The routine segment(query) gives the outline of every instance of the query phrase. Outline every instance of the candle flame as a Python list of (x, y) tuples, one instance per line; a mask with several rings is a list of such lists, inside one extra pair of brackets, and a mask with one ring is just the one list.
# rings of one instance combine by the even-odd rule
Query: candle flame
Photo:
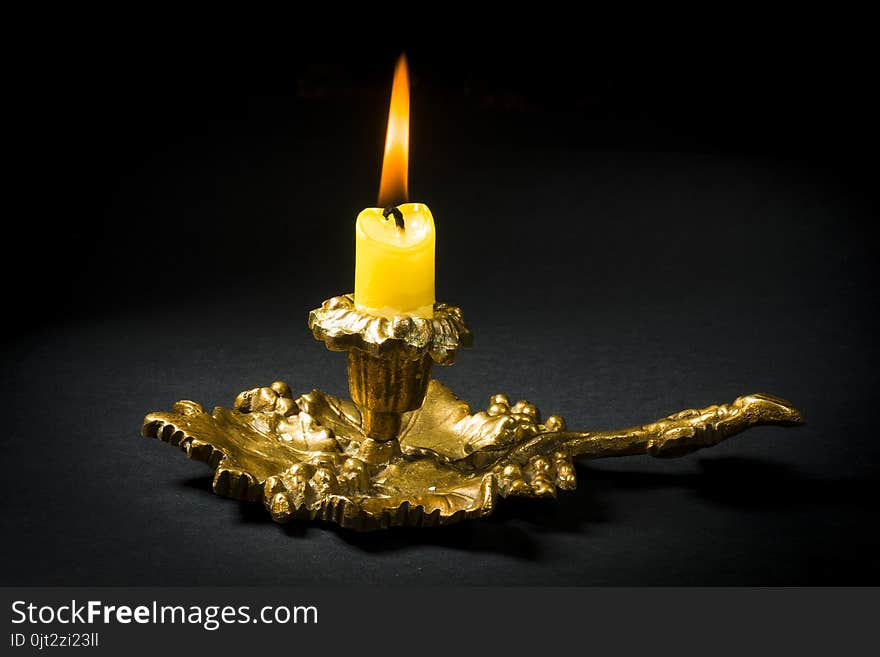
[(379, 208), (395, 205), (408, 201), (408, 166), (410, 101), (408, 69), (405, 54), (401, 54), (395, 67), (385, 145), (378, 201)]

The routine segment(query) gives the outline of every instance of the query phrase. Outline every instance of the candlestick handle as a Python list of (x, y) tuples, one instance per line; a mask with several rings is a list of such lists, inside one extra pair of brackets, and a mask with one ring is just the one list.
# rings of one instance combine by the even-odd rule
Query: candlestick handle
[(751, 427), (761, 425), (795, 426), (805, 423), (802, 414), (788, 401), (768, 394), (755, 393), (739, 397), (729, 404), (713, 405), (705, 408), (684, 410), (651, 423), (619, 430), (598, 432), (574, 432), (562, 431), (542, 434), (517, 446), (508, 456), (515, 461), (527, 460), (528, 456), (537, 452), (563, 452), (573, 457), (586, 458), (603, 458), (646, 454), (659, 458), (680, 457), (703, 448), (712, 446)]

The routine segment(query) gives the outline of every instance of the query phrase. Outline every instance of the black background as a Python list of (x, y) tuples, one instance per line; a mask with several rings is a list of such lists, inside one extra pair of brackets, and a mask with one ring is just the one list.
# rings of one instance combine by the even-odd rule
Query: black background
[[(346, 37), (327, 31), (306, 44), (298, 34), (247, 43), (229, 33), (210, 40), (88, 32), (41, 53), (13, 101), (23, 118), (15, 129), (27, 144), (19, 163), (29, 210), (9, 223), (5, 300), (10, 310), (3, 347), (3, 584), (866, 584), (880, 581), (875, 495), (880, 457), (873, 414), (878, 380), (874, 327), (876, 270), (872, 234), (875, 137), (867, 47), (858, 35), (815, 27), (783, 33), (708, 34), (699, 42), (626, 38), (596, 42), (591, 34), (556, 38), (506, 34), (483, 40), (456, 31), (432, 38), (389, 30), (342, 48)], [(344, 361), (313, 340), (304, 322), (309, 309), (353, 287), (353, 218), (376, 198), (393, 59), (405, 46), (412, 70), (411, 199), (429, 203), (437, 222), (437, 298), (461, 306), (478, 342), (454, 366), (434, 374), (476, 407), (499, 390), (565, 416), (572, 428), (612, 429), (760, 390), (782, 395), (803, 409), (808, 425), (799, 429), (758, 428), (708, 451), (673, 461), (632, 458), (579, 465), (579, 488), (555, 502), (503, 500), (494, 518), (438, 530), (398, 530), (360, 535), (321, 525), (274, 525), (262, 507), (218, 498), (210, 493), (210, 471), (157, 441), (138, 438), (142, 416), (184, 398), (227, 407), (239, 391), (283, 378), (296, 391), (346, 392)]]

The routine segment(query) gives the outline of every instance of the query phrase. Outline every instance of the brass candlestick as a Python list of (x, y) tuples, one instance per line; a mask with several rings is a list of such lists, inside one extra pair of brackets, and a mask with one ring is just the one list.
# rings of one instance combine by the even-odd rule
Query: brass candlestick
[(356, 309), (351, 294), (330, 299), (309, 315), (309, 326), (331, 351), (348, 351), (348, 375), (352, 401), (339, 399), (317, 390), (294, 399), (286, 382), (239, 393), (231, 410), (218, 407), (209, 415), (195, 402), (179, 401), (171, 413), (155, 412), (145, 417), (141, 434), (177, 445), (191, 457), (205, 461), (215, 469), (213, 491), (234, 498), (263, 502), (275, 520), (321, 519), (360, 531), (401, 525), (422, 526), (443, 525), (492, 513), (499, 496), (555, 497), (557, 489), (573, 489), (576, 483), (573, 459), (648, 454), (657, 457), (678, 457), (711, 445), (760, 423), (791, 426), (803, 423), (800, 412), (787, 401), (765, 394), (745, 395), (728, 404), (678, 412), (655, 422), (617, 431), (570, 432), (559, 415), (542, 418), (536, 406), (524, 400), (511, 404), (505, 395), (492, 395), (486, 411), (475, 412), (430, 375), (432, 364), (452, 365), (459, 347), (471, 345), (472, 337), (458, 308), (436, 303), (433, 319), (373, 316)]

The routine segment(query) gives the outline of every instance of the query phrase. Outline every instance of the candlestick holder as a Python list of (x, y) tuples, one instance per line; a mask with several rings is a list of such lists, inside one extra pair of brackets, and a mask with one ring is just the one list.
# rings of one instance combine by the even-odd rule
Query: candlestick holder
[(804, 423), (800, 412), (787, 401), (765, 394), (744, 395), (730, 403), (682, 411), (651, 423), (614, 431), (590, 432), (570, 431), (560, 416), (542, 417), (536, 406), (524, 400), (511, 404), (506, 395), (492, 395), (486, 410), (472, 413), (468, 405), (430, 375), (433, 364), (452, 365), (460, 346), (470, 346), (472, 338), (457, 307), (436, 303), (433, 318), (379, 317), (357, 309), (350, 294), (330, 299), (309, 314), (309, 327), (330, 351), (347, 351), (351, 400), (339, 399), (316, 389), (295, 399), (288, 385), (281, 381), (240, 393), (230, 409), (218, 407), (210, 414), (194, 401), (178, 401), (171, 412), (149, 413), (144, 421), (141, 435), (166, 441), (214, 468), (213, 492), (241, 500), (262, 501), (276, 522), (298, 519), (328, 521), (359, 531), (399, 526), (438, 526), (492, 513), (500, 496), (552, 497), (577, 485), (573, 460), (646, 454), (657, 457), (678, 457), (712, 445), (755, 425), (795, 426)]

